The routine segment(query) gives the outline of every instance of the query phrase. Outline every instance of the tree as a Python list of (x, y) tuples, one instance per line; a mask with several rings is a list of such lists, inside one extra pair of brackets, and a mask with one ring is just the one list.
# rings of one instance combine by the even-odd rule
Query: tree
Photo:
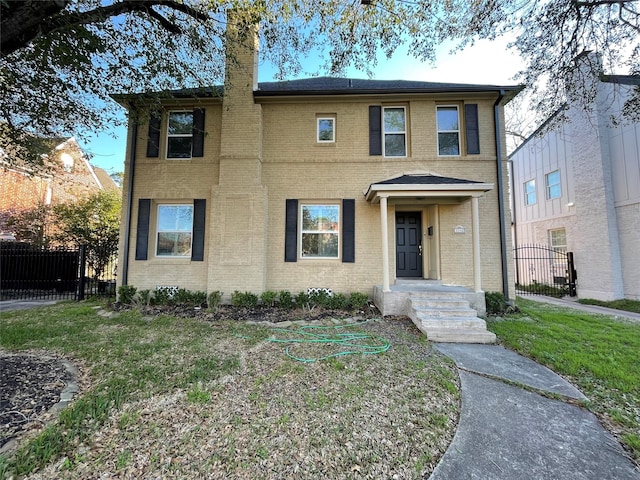
[[(378, 51), (390, 55), (405, 43), (414, 57), (433, 62), (437, 45), (451, 39), (459, 49), (480, 39), (509, 35), (528, 65), (518, 80), (528, 85), (537, 113), (546, 118), (567, 100), (579, 99), (587, 107), (594, 93), (580, 81), (574, 59), (587, 49), (601, 52), (605, 66), (640, 74), (640, 17), (638, 0), (449, 0), (443, 3), (424, 0), (327, 0), (319, 2), (296, 0), (231, 0), (226, 2), (193, 0), (62, 0), (11, 2), (1, 0), (0, 119), (5, 133), (0, 148), (24, 131), (46, 136), (73, 134), (81, 137), (83, 132), (104, 128), (118, 120), (110, 94), (209, 86), (222, 82), (225, 59), (225, 13), (229, 8), (244, 13), (235, 20), (245, 24), (261, 23), (261, 57), (277, 66), (280, 78), (298, 74), (302, 68), (301, 60), (312, 52), (325, 60), (320, 70), (333, 75), (342, 74), (349, 65), (369, 74), (376, 65)], [(626, 111), (631, 118), (640, 118), (640, 93), (628, 103)], [(591, 66), (598, 75), (600, 66)]]
[(52, 225), (56, 225), (52, 220), (52, 210), (50, 205), (41, 204), (31, 209), (12, 212), (7, 221), (7, 225), (14, 233), (17, 241), (26, 242), (32, 245), (44, 248), (48, 248), (51, 244), (52, 240), (51, 235)]
[(62, 204), (54, 206), (54, 214), (59, 231), (55, 236), (55, 240), (58, 245), (70, 245), (77, 246), (86, 244), (87, 263), (92, 270), (96, 278), (100, 278), (105, 268), (117, 251), (118, 247), (121, 206), (121, 196), (119, 192), (107, 191), (101, 191), (78, 202), (71, 204)]

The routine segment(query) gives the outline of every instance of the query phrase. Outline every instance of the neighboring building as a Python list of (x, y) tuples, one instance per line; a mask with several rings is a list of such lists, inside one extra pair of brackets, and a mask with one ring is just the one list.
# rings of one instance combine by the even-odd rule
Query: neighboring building
[[(517, 245), (542, 244), (559, 249), (573, 252), (577, 271), (577, 293), (579, 297), (609, 300), (624, 298), (640, 300), (640, 170), (640, 123), (622, 123), (616, 126), (611, 125), (611, 118), (618, 118), (625, 101), (640, 84), (640, 77), (609, 75), (596, 80), (597, 98), (590, 112), (570, 104), (563, 112), (569, 120), (550, 130), (544, 126), (525, 141), (511, 156), (512, 161), (515, 229), (514, 237)], [(526, 265), (518, 271), (523, 284), (527, 283), (528, 275)]]
[(31, 210), (41, 206), (73, 202), (101, 190), (120, 190), (105, 171), (91, 165), (87, 157), (73, 137), (66, 140), (49, 140), (54, 147), (52, 154), (44, 158), (41, 165), (32, 165), (17, 159), (10, 159), (0, 155), (0, 233), (11, 234), (11, 229), (6, 223), (9, 217), (26, 210)]
[[(433, 280), (443, 284), (469, 287), (479, 311), (484, 310), (484, 291), (504, 291), (508, 297), (514, 294), (510, 241), (507, 188), (501, 188), (501, 175), (507, 176), (502, 106), (517, 93), (518, 87), (327, 78), (257, 83), (256, 38), (242, 48), (236, 47), (236, 61), (227, 66), (224, 95), (217, 95), (221, 88), (197, 91), (179, 91), (148, 119), (130, 125), (123, 189), (124, 193), (119, 282), (142, 288), (176, 286), (192, 290), (224, 292), (227, 298), (234, 290), (255, 292), (287, 290), (296, 293), (312, 287), (330, 288), (335, 292), (366, 292), (373, 296), (384, 314), (405, 312), (390, 296), (399, 279)], [(118, 96), (118, 101), (141, 112), (145, 99), (140, 96)]]

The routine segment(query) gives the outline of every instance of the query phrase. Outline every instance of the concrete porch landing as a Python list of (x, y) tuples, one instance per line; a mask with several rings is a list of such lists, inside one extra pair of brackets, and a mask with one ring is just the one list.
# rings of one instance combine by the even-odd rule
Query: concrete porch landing
[(484, 292), (475, 292), (467, 287), (443, 285), (439, 281), (427, 280), (397, 280), (395, 285), (390, 286), (390, 292), (384, 292), (381, 286), (374, 286), (374, 302), (383, 315), (404, 315), (409, 317), (413, 322), (431, 341), (455, 343), (495, 343), (496, 339), (494, 334), (486, 330), (486, 322), (478, 316), (486, 315), (486, 310)]

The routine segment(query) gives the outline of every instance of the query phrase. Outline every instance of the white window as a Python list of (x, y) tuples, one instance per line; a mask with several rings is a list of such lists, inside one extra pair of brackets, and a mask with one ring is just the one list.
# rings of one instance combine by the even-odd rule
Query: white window
[(167, 158), (191, 158), (192, 154), (193, 134), (193, 111), (170, 111), (168, 115), (167, 142)]
[(525, 205), (532, 205), (536, 203), (536, 195), (535, 180), (532, 179), (524, 183), (524, 195)]
[(557, 229), (549, 230), (550, 244), (553, 249), (560, 252), (564, 253), (568, 252), (567, 251), (566, 230), (563, 228)]
[(546, 191), (547, 195), (547, 199), (553, 199), (561, 197), (560, 173), (558, 169), (545, 175)]
[[(551, 247), (554, 251), (553, 258), (551, 263), (554, 277), (566, 277), (567, 259), (567, 251), (566, 230), (562, 228), (549, 230), (549, 238)], [(555, 278), (553, 283), (559, 283)], [(560, 282), (565, 283), (561, 279)]]
[(339, 255), (340, 219), (340, 206), (337, 204), (301, 204), (301, 211), (302, 224), (301, 229), (301, 258), (328, 258), (337, 259)]
[(460, 128), (458, 106), (437, 106), (437, 124), (438, 156), (460, 156)]
[(331, 143), (335, 142), (335, 118), (331, 117), (318, 117), (317, 120), (317, 143)]
[(62, 153), (61, 158), (63, 165), (63, 167), (64, 171), (69, 173), (73, 172), (74, 166), (74, 159), (67, 153)]
[(389, 157), (406, 157), (406, 122), (405, 107), (383, 107), (383, 136), (384, 156)]
[(165, 205), (158, 205), (157, 218), (157, 237), (156, 256), (190, 257), (192, 244), (193, 212), (193, 205)]

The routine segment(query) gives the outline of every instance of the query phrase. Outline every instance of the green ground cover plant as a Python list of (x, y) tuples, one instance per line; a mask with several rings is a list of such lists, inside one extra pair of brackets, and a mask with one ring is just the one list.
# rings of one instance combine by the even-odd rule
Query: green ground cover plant
[[(302, 477), (349, 478), (357, 473), (369, 478), (425, 478), (432, 470), (452, 439), (459, 412), (458, 376), (452, 363), (434, 350), (409, 320), (373, 320), (348, 329), (365, 332), (390, 341), (389, 351), (373, 355), (347, 355), (311, 363), (298, 362), (285, 355), (285, 345), (270, 340), (275, 330), (239, 321), (209, 321), (163, 315), (145, 316), (138, 308), (101, 315), (104, 304), (70, 302), (31, 310), (0, 313), (0, 352), (28, 352), (66, 357), (81, 369), (81, 394), (61, 413), (27, 435), (12, 454), (0, 458), (0, 478), (25, 476), (35, 479), (115, 477), (132, 478), (281, 478), (296, 470)], [(344, 349), (344, 345), (295, 344), (296, 355), (319, 358), (328, 353), (326, 348)]]
[(615, 320), (609, 317), (518, 298), (516, 302), (521, 312), (488, 320), (488, 328), (498, 336), (500, 342), (519, 353), (535, 360), (567, 378), (589, 398), (586, 406), (600, 417), (604, 424), (616, 434), (636, 461), (640, 460), (640, 365), (638, 353), (640, 349), (640, 324)]

